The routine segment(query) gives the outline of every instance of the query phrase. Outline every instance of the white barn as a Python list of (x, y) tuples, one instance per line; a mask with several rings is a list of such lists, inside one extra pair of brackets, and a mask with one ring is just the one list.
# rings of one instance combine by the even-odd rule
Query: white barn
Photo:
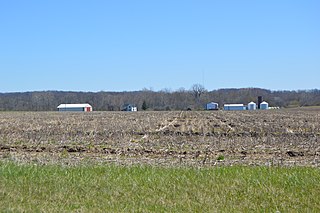
[(93, 111), (93, 109), (91, 105), (86, 103), (84, 104), (61, 104), (57, 107), (58, 111), (62, 111), (79, 112), (89, 112)]

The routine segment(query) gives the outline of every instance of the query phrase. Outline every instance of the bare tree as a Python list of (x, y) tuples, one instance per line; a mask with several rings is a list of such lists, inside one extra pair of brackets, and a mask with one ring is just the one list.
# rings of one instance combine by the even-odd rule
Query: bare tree
[(191, 88), (192, 91), (196, 100), (199, 100), (201, 95), (207, 91), (203, 85), (199, 84), (194, 84)]

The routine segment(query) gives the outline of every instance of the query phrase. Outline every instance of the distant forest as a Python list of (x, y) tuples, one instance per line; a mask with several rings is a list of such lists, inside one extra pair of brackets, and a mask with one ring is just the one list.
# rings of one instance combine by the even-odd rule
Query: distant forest
[(128, 92), (76, 92), (54, 91), (27, 92), (17, 93), (0, 93), (0, 111), (56, 111), (59, 104), (64, 103), (90, 103), (95, 111), (119, 111), (124, 104), (132, 104), (138, 107), (138, 110), (185, 110), (189, 108), (193, 110), (199, 110), (204, 109), (205, 104), (209, 102), (217, 102), (221, 108), (226, 103), (241, 103), (246, 104), (252, 101), (257, 102), (257, 97), (262, 95), (264, 100), (268, 102), (270, 106), (287, 107), (312, 106), (320, 106), (320, 90), (316, 89), (312, 90), (286, 91), (273, 91), (264, 89), (256, 88), (228, 89), (223, 89), (208, 91), (201, 85), (195, 84), (190, 90), (182, 89), (174, 91), (167, 90), (155, 91), (144, 89), (140, 91)]

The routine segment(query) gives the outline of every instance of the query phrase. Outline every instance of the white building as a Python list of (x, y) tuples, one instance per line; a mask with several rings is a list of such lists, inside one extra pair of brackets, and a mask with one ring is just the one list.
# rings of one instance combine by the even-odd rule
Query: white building
[(126, 104), (122, 106), (121, 111), (130, 111), (134, 112), (137, 111), (137, 107), (131, 104)]
[(81, 112), (89, 112), (93, 111), (93, 109), (91, 105), (86, 103), (84, 104), (61, 104), (57, 107), (58, 111), (64, 111)]
[(242, 104), (224, 104), (224, 110), (230, 111), (239, 110), (244, 110), (247, 108)]
[(218, 110), (219, 108), (218, 107), (218, 103), (212, 102), (208, 103), (206, 105), (206, 110)]

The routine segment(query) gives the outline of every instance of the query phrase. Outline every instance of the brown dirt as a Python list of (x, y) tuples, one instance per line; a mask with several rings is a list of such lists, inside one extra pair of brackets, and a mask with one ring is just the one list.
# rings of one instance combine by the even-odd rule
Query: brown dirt
[(184, 166), (250, 165), (285, 166), (307, 166), (320, 167), (320, 145), (319, 141), (320, 131), (320, 108), (301, 108), (299, 109), (259, 111), (228, 112), (224, 111), (202, 112), (139, 112), (135, 113), (119, 112), (68, 113), (50, 112), (0, 112), (0, 160), (27, 163), (52, 164), (79, 164), (88, 162), (93, 163), (141, 164)]

